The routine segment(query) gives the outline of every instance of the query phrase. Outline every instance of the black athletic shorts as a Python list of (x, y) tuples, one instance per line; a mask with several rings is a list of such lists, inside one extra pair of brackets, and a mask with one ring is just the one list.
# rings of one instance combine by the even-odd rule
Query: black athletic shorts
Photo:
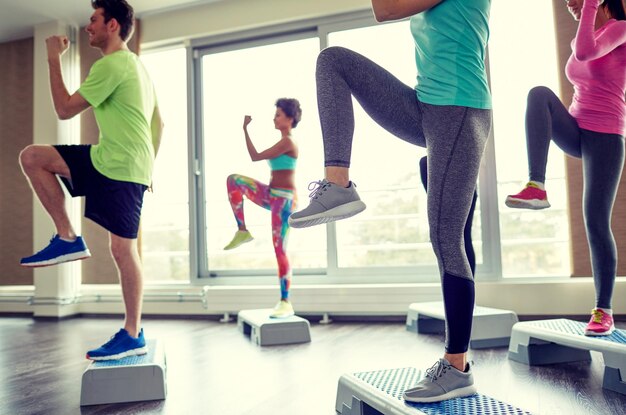
[(59, 153), (69, 167), (71, 177), (71, 181), (63, 177), (61, 179), (72, 197), (85, 196), (85, 211), (84, 216), (92, 220), (117, 236), (133, 239), (137, 238), (144, 193), (148, 186), (137, 183), (113, 180), (105, 176), (95, 169), (91, 161), (90, 152), (91, 145), (55, 145), (54, 147)]

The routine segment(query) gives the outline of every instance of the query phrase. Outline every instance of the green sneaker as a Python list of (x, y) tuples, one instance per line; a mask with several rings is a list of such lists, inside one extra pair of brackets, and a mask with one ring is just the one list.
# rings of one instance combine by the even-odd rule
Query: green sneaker
[(236, 248), (241, 245), (248, 242), (252, 241), (254, 239), (250, 233), (246, 230), (244, 231), (238, 230), (233, 238), (229, 244), (224, 247), (224, 250), (230, 250)]
[(287, 318), (295, 315), (294, 310), (290, 302), (284, 300), (280, 300), (274, 308), (272, 313), (270, 314), (270, 318)]

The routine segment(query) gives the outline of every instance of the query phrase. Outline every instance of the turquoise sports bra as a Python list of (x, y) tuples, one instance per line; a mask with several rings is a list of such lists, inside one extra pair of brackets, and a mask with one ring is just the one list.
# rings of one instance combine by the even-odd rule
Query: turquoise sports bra
[(296, 166), (297, 159), (286, 154), (282, 154), (278, 157), (271, 159), (267, 159), (272, 171), (277, 170), (294, 170)]

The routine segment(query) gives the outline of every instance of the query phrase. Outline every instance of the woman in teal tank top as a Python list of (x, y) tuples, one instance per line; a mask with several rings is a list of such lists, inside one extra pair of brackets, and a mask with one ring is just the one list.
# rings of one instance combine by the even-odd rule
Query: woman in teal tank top
[(252, 178), (237, 174), (230, 175), (227, 179), (227, 187), (229, 200), (237, 223), (238, 229), (230, 243), (223, 249), (228, 250), (233, 249), (254, 239), (246, 227), (243, 206), (243, 197), (264, 208), (271, 211), (272, 231), (272, 238), (278, 265), (278, 273), (281, 290), (280, 301), (275, 305), (271, 318), (285, 318), (294, 315), (294, 311), (289, 299), (289, 291), (291, 280), (291, 269), (286, 251), (288, 233), (289, 229), (288, 219), (295, 207), (296, 197), (294, 180), (298, 149), (291, 136), (291, 130), (296, 127), (301, 118), (301, 109), (297, 99), (282, 98), (277, 100), (274, 121), (275, 128), (281, 132), (281, 137), (274, 145), (264, 151), (258, 152), (250, 138), (247, 127), (252, 120), (251, 116), (245, 115), (243, 126), (247, 149), (252, 161), (268, 160), (271, 170), (269, 186)]
[[(491, 97), (487, 81), (485, 60), (489, 31), (490, 0), (370, 0), (377, 21), (408, 19), (407, 35), (413, 36), (414, 50), (397, 51), (414, 57), (416, 68), (416, 86), (406, 85), (385, 69), (366, 57), (345, 47), (330, 46), (319, 53), (316, 68), (316, 88), (323, 142), (325, 175), (312, 195), (309, 206), (292, 214), (289, 220), (292, 227), (306, 227), (348, 218), (362, 212), (366, 207), (350, 178), (355, 121), (353, 106), (354, 99), (372, 119), (392, 135), (410, 144), (427, 148), (427, 206), (430, 240), (436, 257), (441, 278), (446, 327), (446, 341), (443, 355), (416, 385), (402, 392), (404, 399), (413, 402), (434, 402), (473, 395), (476, 390), (470, 363), (467, 356), (472, 325), (475, 294), (473, 274), (464, 245), (464, 232), (475, 192), (482, 156), (491, 128)], [(402, 169), (394, 160), (373, 159), (366, 161), (384, 168)], [(385, 144), (372, 142), (366, 135), (355, 140), (360, 145), (380, 146)], [(385, 45), (395, 54), (393, 45)], [(416, 163), (405, 167), (414, 170)]]

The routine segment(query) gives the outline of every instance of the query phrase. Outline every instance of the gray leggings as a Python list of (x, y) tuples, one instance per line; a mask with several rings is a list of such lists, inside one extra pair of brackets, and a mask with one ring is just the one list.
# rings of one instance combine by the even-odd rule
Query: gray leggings
[(331, 47), (322, 51), (318, 58), (316, 71), (318, 106), (324, 143), (325, 166), (349, 167), (354, 128), (352, 100), (353, 95), (371, 118), (393, 135), (410, 143), (427, 149), (428, 163), (428, 214), (431, 242), (437, 258), (442, 279), (448, 337), (446, 347), (449, 353), (460, 353), (467, 350), (474, 302), (473, 276), (465, 252), (463, 232), (476, 186), (481, 159), (491, 126), (491, 110), (454, 106), (429, 105), (418, 100), (414, 89), (404, 84), (383, 68), (356, 52), (340, 47)]
[(415, 90), (404, 84), (384, 69), (356, 52), (340, 47), (330, 47), (320, 53), (317, 64), (317, 97), (323, 137), (326, 166), (349, 167), (354, 128), (352, 94), (371, 118), (392, 134), (403, 140), (415, 145), (428, 148), (428, 215), (432, 242), (438, 258), (441, 270), (464, 278), (473, 279), (463, 248), (463, 231), (472, 200), (484, 147), (491, 127), (491, 111), (457, 106), (441, 106), (422, 103), (417, 99)]
[(624, 162), (624, 137), (616, 134), (601, 133), (579, 128), (577, 123), (559, 99), (548, 87), (536, 87), (529, 91), (526, 118), (526, 130), (530, 180), (545, 182), (545, 174), (550, 140), (554, 141), (567, 155), (582, 159), (584, 180), (583, 211), (589, 246), (596, 293), (596, 307), (610, 308), (616, 273), (617, 261), (617, 250), (610, 224), (612, 210)]

